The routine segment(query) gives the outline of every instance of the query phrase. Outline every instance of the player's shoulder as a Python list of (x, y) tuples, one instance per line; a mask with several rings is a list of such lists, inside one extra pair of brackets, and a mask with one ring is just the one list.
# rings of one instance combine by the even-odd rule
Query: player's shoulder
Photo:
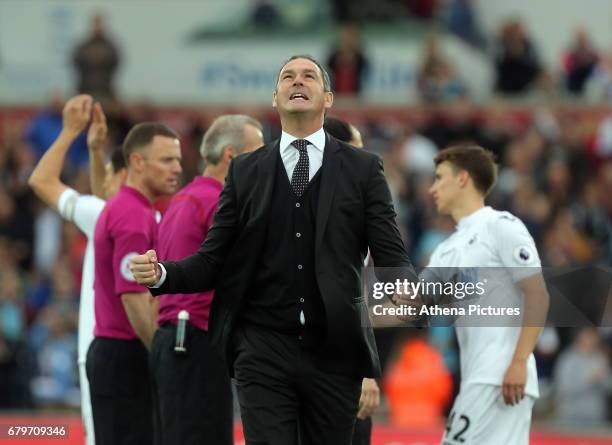
[(526, 227), (520, 218), (508, 211), (489, 208), (486, 218), (485, 223), (488, 229), (493, 233), (503, 234), (509, 231), (521, 231), (526, 230)]
[(149, 203), (138, 198), (132, 194), (119, 192), (112, 198), (108, 200), (104, 208), (103, 213), (109, 224), (109, 228), (124, 229), (137, 229), (142, 230), (143, 224), (150, 223), (155, 224), (155, 214), (154, 210)]
[(439, 243), (437, 245), (433, 251), (430, 256), (430, 260), (429, 261), (430, 265), (433, 265), (450, 250), (454, 249), (454, 245), (457, 238), (457, 232), (455, 231), (446, 238)]
[(77, 198), (78, 205), (88, 209), (89, 210), (97, 211), (101, 211), (104, 207), (106, 205), (106, 201), (94, 195), (79, 195)]

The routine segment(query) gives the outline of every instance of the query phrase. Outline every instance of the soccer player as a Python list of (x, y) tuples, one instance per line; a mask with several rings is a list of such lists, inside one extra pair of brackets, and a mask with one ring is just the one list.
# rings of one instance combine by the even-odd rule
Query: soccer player
[[(211, 348), (208, 333), (208, 322), (214, 291), (209, 291), (201, 293), (159, 296), (159, 327), (154, 337), (151, 355), (152, 370), (160, 408), (162, 445), (187, 444), (198, 444), (233, 445), (232, 393), (228, 370), (219, 353)], [(204, 136), (200, 150), (205, 166), (203, 174), (184, 187), (172, 200), (159, 227), (158, 252), (164, 258), (177, 260), (197, 250), (204, 240), (211, 224), (232, 158), (238, 154), (252, 151), (263, 146), (262, 124), (251, 118), (241, 115), (226, 115), (216, 118)], [(189, 313), (186, 335), (187, 352), (177, 355), (174, 350), (177, 327), (177, 316), (182, 309)]]
[[(65, 220), (74, 222), (88, 239), (83, 265), (80, 299), (78, 339), (78, 361), (81, 395), (81, 411), (86, 437), (86, 445), (95, 444), (88, 382), (85, 369), (86, 353), (93, 338), (94, 322), (93, 279), (94, 274), (93, 259), (93, 235), (96, 222), (105, 204), (104, 198), (113, 196), (124, 181), (127, 174), (121, 150), (115, 150), (105, 173), (104, 164), (104, 148), (106, 140), (107, 128), (104, 114), (99, 104), (94, 104), (90, 95), (81, 95), (71, 98), (65, 105), (63, 111), (63, 128), (59, 136), (40, 160), (29, 179), (29, 185), (40, 199), (47, 205), (57, 210)], [(90, 169), (92, 190), (100, 196), (82, 195), (61, 182), (60, 176), (65, 156), (71, 144), (88, 125), (91, 117), (91, 123), (88, 133), (87, 141), (90, 152)]]
[(155, 248), (157, 232), (156, 212), (151, 203), (158, 197), (171, 194), (176, 190), (181, 172), (181, 150), (178, 136), (173, 130), (159, 123), (142, 123), (133, 127), (124, 140), (123, 149), (128, 171), (126, 182), (112, 199), (108, 201), (98, 220), (94, 235), (95, 271), (95, 337), (87, 353), (86, 368), (90, 385), (96, 441), (97, 445), (153, 444), (153, 417), (152, 392), (149, 374), (149, 353), (155, 325), (150, 292), (135, 282), (128, 268), (130, 258), (140, 251)]
[[(493, 297), (522, 302), (524, 314), (530, 314), (530, 320), (523, 319), (522, 327), (501, 322), (496, 326), (480, 327), (476, 322), (469, 326), (458, 322), (456, 328), (461, 357), (461, 387), (448, 420), (442, 445), (483, 445), (487, 444), (528, 445), (532, 406), (539, 395), (535, 360), (532, 353), (538, 339), (548, 306), (548, 294), (541, 274), (540, 261), (534, 242), (523, 223), (510, 213), (496, 210), (483, 204), (496, 179), (496, 167), (492, 154), (478, 146), (464, 145), (444, 149), (435, 158), (435, 179), (430, 191), (439, 213), (451, 216), (457, 224), (456, 231), (436, 248), (431, 257), (426, 274), (445, 274), (452, 269), (470, 268), (472, 275), (492, 270), (483, 268), (499, 268), (503, 273), (497, 273), (498, 286)], [(443, 281), (449, 281), (450, 277), (437, 277)]]

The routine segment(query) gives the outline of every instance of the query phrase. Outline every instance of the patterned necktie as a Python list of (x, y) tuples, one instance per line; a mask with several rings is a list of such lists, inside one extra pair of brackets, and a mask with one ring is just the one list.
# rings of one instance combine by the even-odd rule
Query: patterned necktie
[(303, 139), (299, 139), (292, 142), (292, 144), (299, 152), (299, 158), (292, 175), (291, 184), (295, 194), (299, 197), (301, 197), (307, 187), (309, 180), (309, 161), (307, 149), (308, 141)]

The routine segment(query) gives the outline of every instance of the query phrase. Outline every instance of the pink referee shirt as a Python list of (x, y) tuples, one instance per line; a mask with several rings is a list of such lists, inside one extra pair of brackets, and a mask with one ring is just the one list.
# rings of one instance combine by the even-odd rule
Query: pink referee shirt
[(147, 288), (136, 283), (129, 269), (130, 257), (156, 247), (157, 226), (154, 209), (148, 199), (136, 189), (124, 185), (113, 199), (108, 201), (97, 222), (94, 235), (95, 269), (94, 289), (96, 322), (94, 336), (118, 339), (138, 339), (129, 321), (121, 300), (121, 295), (125, 293), (141, 293), (148, 292)]
[[(178, 260), (195, 253), (204, 241), (214, 216), (223, 184), (214, 178), (200, 176), (196, 178), (179, 192), (172, 200), (159, 226), (158, 238), (158, 258), (171, 261)], [(190, 315), (190, 323), (202, 330), (208, 330), (209, 314), (214, 292), (208, 291), (204, 293), (163, 295), (160, 298), (158, 322), (160, 326), (169, 320), (175, 324), (179, 310), (186, 309)]]

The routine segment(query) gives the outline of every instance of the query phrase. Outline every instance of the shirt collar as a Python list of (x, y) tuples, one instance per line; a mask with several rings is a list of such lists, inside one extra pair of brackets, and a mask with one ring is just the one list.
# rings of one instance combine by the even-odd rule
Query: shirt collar
[(457, 229), (460, 230), (466, 229), (472, 226), (481, 218), (487, 213), (488, 213), (491, 208), (490, 206), (484, 206), (471, 214), (460, 219), (457, 224)]
[(137, 189), (127, 185), (123, 184), (124, 185), (121, 185), (120, 191), (125, 194), (130, 195), (134, 197), (148, 207), (152, 207), (152, 204), (147, 197), (138, 190)]
[(217, 179), (209, 176), (199, 176), (194, 179), (194, 183), (195, 182), (202, 184), (208, 184), (212, 186), (217, 189), (222, 190), (223, 188), (223, 183)]
[(319, 151), (323, 152), (325, 146), (326, 138), (325, 130), (321, 127), (319, 130), (312, 134), (303, 138), (298, 138), (283, 131), (281, 135), (280, 143), (280, 147), (281, 153), (288, 151), (291, 147), (292, 142), (298, 139), (306, 139), (313, 146)]

